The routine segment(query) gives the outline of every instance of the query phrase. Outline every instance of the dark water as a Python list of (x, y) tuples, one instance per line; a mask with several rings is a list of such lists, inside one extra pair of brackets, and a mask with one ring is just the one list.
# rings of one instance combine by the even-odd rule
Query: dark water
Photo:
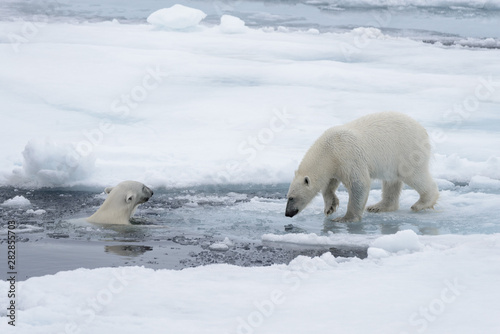
[[(380, 214), (365, 213), (362, 222), (349, 223), (335, 222), (323, 216), (321, 199), (315, 199), (308, 209), (292, 219), (284, 216), (288, 184), (263, 185), (248, 184), (244, 185), (204, 186), (178, 189), (154, 188), (154, 196), (147, 202), (140, 205), (132, 220), (132, 225), (99, 226), (88, 223), (84, 219), (96, 211), (106, 198), (101, 189), (41, 189), (31, 190), (0, 187), (0, 203), (20, 195), (29, 201), (29, 205), (20, 207), (0, 205), (0, 250), (3, 255), (7, 249), (7, 233), (9, 220), (16, 223), (18, 272), (21, 279), (84, 267), (89, 268), (139, 265), (156, 269), (178, 269), (215, 263), (227, 263), (242, 266), (263, 266), (288, 262), (299, 255), (315, 256), (330, 251), (336, 256), (351, 256), (364, 257), (370, 240), (384, 234), (392, 234), (402, 230), (410, 229), (421, 235), (452, 234), (500, 233), (500, 223), (493, 210), (479, 214), (476, 208), (467, 215), (460, 207), (467, 204), (457, 198), (481, 197), (490, 204), (496, 193), (478, 193), (466, 185), (457, 185), (446, 194), (456, 205), (443, 210), (413, 213), (409, 209), (412, 198), (401, 199), (408, 208), (401, 207), (398, 211)], [(319, 236), (338, 235), (338, 239), (333, 246), (313, 246), (263, 242), (262, 234), (280, 234), (313, 233)], [(338, 193), (341, 203), (337, 215), (344, 215), (348, 195), (341, 186)], [(7, 272), (7, 258), (2, 255), (0, 259), (0, 272)], [(214, 244), (228, 243), (224, 250), (214, 249)], [(366, 242), (354, 243), (348, 237), (353, 235)], [(381, 191), (374, 183), (375, 193)], [(38, 210), (44, 210), (43, 214), (34, 214)], [(412, 189), (405, 197), (411, 196)]]
[[(212, 186), (170, 190), (155, 189), (155, 194), (150, 201), (140, 206), (133, 219), (134, 225), (124, 226), (94, 226), (80, 218), (90, 216), (102, 203), (105, 197), (97, 190), (48, 189), (24, 190), (9, 188), (0, 188), (0, 203), (15, 196), (22, 196), (30, 201), (31, 205), (20, 207), (0, 206), (0, 248), (3, 254), (7, 247), (7, 226), (9, 221), (15, 221), (17, 238), (17, 268), (21, 279), (80, 268), (112, 267), (137, 265), (157, 269), (178, 269), (216, 263), (227, 263), (242, 266), (263, 266), (289, 262), (298, 255), (317, 256), (331, 249), (327, 247), (312, 247), (263, 244), (259, 237), (265, 233), (294, 233), (304, 231), (292, 225), (285, 219), (259, 216), (259, 209), (252, 206), (252, 199), (258, 197), (260, 201), (282, 201), (286, 193), (286, 185), (262, 186), (249, 185), (220, 187)], [(366, 256), (366, 247), (340, 246), (330, 250), (337, 256)], [(209, 246), (222, 242), (227, 237), (231, 243), (227, 250), (214, 250)], [(0, 272), (7, 272), (7, 260), (0, 261)], [(30, 210), (44, 209), (45, 213), (39, 215), (26, 213)], [(251, 206), (239, 213), (241, 206), (246, 204)]]

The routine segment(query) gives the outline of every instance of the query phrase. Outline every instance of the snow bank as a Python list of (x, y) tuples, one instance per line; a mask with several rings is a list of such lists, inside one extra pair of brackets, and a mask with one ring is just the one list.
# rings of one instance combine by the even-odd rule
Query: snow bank
[(219, 28), (221, 32), (231, 34), (239, 33), (243, 33), (247, 32), (248, 28), (245, 26), (245, 22), (239, 18), (234, 16), (228, 15), (223, 15), (220, 20), (220, 23)]
[(399, 231), (392, 235), (386, 235), (379, 238), (372, 243), (371, 247), (379, 248), (385, 250), (389, 252), (396, 253), (402, 251), (417, 251), (422, 249), (423, 245), (419, 241), (419, 237), (414, 231), (410, 230), (405, 230), (403, 231)]
[[(448, 180), (462, 182), (471, 182), (476, 176), (485, 177), (496, 180), (500, 179), (500, 157), (496, 156), (491, 156), (484, 161), (481, 162), (475, 161), (466, 157), (461, 157), (457, 154), (444, 155), (440, 154), (434, 154), (434, 158), (431, 164), (431, 167), (434, 173), (433, 174), (440, 178), (444, 178)], [(472, 183), (477, 182), (477, 179)]]
[(22, 207), (29, 206), (31, 205), (30, 201), (23, 196), (15, 196), (14, 198), (6, 200), (1, 204), (2, 206), (13, 207)]
[(266, 234), (262, 235), (262, 240), (267, 242), (286, 243), (296, 244), (300, 245), (323, 246), (348, 245), (354, 245), (361, 246), (368, 245), (367, 241), (376, 237), (374, 236), (348, 235), (335, 234), (329, 231), (327, 236), (321, 236), (314, 233), (304, 234), (306, 233), (293, 233), (281, 235), (273, 234)]
[(157, 27), (162, 28), (177, 30), (182, 30), (195, 27), (207, 16), (203, 11), (177, 4), (169, 8), (165, 8), (154, 12), (147, 17), (147, 22)]
[(469, 186), (474, 189), (481, 190), (500, 190), (500, 180), (490, 179), (492, 178), (477, 175), (472, 177), (469, 183)]
[(10, 179), (11, 184), (27, 187), (49, 187), (74, 184), (89, 177), (92, 173), (94, 169), (95, 158), (91, 151), (81, 147), (74, 147), (67, 143), (58, 143), (47, 138), (43, 139), (33, 139), (29, 141), (22, 153), (23, 159), (22, 167), (14, 169)]
[(373, 258), (381, 258), (389, 256), (390, 253), (407, 252), (419, 251), (423, 248), (423, 244), (420, 243), (418, 235), (414, 231), (410, 230), (405, 230), (403, 231), (399, 231), (393, 235), (385, 235), (375, 240), (368, 249), (368, 257)]
[(377, 236), (349, 235), (339, 235), (331, 232), (326, 236), (320, 236), (314, 233), (306, 234), (301, 233), (280, 235), (270, 234), (264, 234), (261, 239), (268, 242), (289, 243), (304, 245), (319, 246), (351, 245), (362, 246), (369, 245), (368, 252), (369, 256), (376, 257), (383, 257), (387, 256), (391, 253), (406, 252), (412, 252), (422, 250), (423, 245), (419, 240), (419, 236), (412, 230), (397, 231), (394, 235), (385, 235), (372, 241)]
[[(287, 333), (345, 333), (347, 328), (350, 333), (481, 333), (490, 334), (497, 333), (500, 326), (498, 311), (500, 267), (495, 265), (500, 257), (500, 234), (461, 237), (451, 236), (430, 237), (426, 239), (425, 247), (419, 254), (397, 253), (385, 258), (347, 259), (340, 261), (328, 253), (312, 258), (300, 256), (287, 265), (253, 268), (243, 268), (227, 265), (212, 265), (181, 270), (155, 270), (137, 267), (104, 268), (91, 270), (81, 269), (28, 279), (17, 283), (17, 319), (15, 334), (29, 334), (79, 332), (102, 334), (111, 332), (127, 333), (203, 333), (207, 334), (234, 333), (259, 333), (264, 334)], [(0, 298), (0, 332), (9, 334), (12, 330), (7, 323), (8, 293), (1, 293)], [(0, 279), (0, 291), (7, 291), (10, 283)], [(412, 240), (412, 236), (403, 234), (400, 239), (408, 238)]]

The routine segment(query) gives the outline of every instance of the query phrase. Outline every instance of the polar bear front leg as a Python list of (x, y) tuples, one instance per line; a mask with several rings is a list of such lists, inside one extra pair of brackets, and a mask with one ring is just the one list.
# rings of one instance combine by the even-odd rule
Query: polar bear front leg
[(324, 214), (327, 216), (331, 214), (336, 211), (336, 210), (339, 205), (339, 200), (335, 193), (339, 185), (340, 181), (338, 179), (332, 178), (326, 188), (324, 189), (322, 193), (324, 201)]
[(354, 180), (345, 184), (348, 190), (349, 194), (349, 200), (345, 216), (334, 219), (334, 221), (348, 222), (352, 222), (361, 220), (364, 209), (367, 201), (370, 188), (370, 180), (369, 176), (363, 180)]

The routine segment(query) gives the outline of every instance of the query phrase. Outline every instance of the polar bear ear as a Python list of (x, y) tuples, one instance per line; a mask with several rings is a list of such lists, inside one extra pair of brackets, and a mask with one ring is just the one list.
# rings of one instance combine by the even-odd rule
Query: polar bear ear
[(107, 194), (109, 194), (112, 190), (114, 187), (108, 187), (106, 188), (105, 188), (104, 192)]
[(125, 199), (126, 203), (130, 203), (134, 200), (135, 196), (136, 195), (132, 192), (128, 192)]
[(307, 186), (311, 185), (310, 184), (310, 180), (308, 176), (307, 175), (304, 179), (304, 184)]

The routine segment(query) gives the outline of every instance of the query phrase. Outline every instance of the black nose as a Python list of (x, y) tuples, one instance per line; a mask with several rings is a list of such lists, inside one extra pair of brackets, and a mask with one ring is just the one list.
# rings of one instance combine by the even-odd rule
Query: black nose
[(299, 211), (296, 207), (295, 209), (293, 202), (292, 204), (292, 200), (289, 199), (287, 203), (285, 214), (286, 217), (292, 217), (296, 215)]

